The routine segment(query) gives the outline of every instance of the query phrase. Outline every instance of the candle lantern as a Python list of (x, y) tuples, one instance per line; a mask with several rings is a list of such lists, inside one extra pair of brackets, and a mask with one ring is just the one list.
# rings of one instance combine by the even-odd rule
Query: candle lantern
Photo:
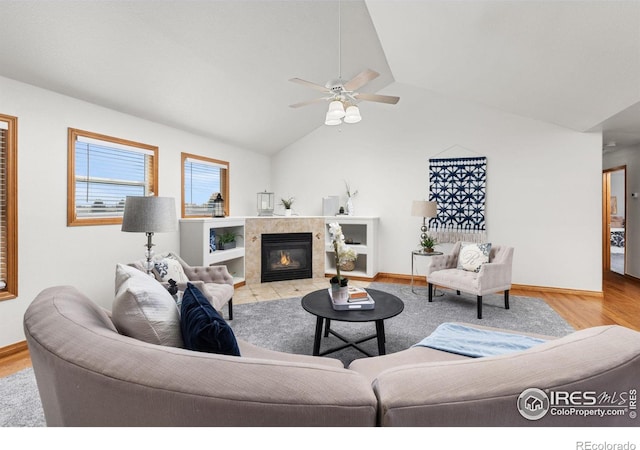
[(213, 204), (213, 217), (225, 217), (224, 205), (224, 201), (220, 193), (218, 193), (216, 198), (214, 199)]
[(257, 208), (258, 216), (272, 216), (274, 211), (274, 192), (266, 192), (266, 189), (265, 192), (261, 192), (257, 194)]

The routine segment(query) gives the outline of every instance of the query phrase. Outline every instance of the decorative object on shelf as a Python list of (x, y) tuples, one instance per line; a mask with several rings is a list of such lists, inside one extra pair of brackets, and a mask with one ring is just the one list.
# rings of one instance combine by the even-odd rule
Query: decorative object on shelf
[(217, 247), (216, 244), (216, 233), (215, 229), (211, 228), (210, 227), (209, 234), (209, 251), (210, 253), (215, 252)]
[(148, 275), (152, 276), (153, 264), (152, 259), (154, 253), (152, 249), (154, 245), (152, 242), (152, 237), (155, 232), (166, 232), (177, 231), (177, 225), (175, 205), (175, 201), (173, 197), (141, 196), (127, 196), (125, 202), (125, 206), (121, 230), (125, 232), (143, 232), (147, 234), (146, 264), (145, 268)]
[(460, 241), (480, 243), (485, 242), (487, 237), (485, 225), (485, 198), (487, 157), (476, 157), (437, 159), (429, 159), (429, 169), (430, 191), (429, 200), (437, 202), (439, 209), (439, 215), (429, 220), (429, 226), (431, 231), (440, 243), (454, 243)]
[(226, 250), (236, 248), (236, 234), (230, 231), (225, 231), (220, 235), (219, 240), (219, 246), (221, 250)]
[(355, 268), (355, 261), (353, 260), (346, 261), (346, 260), (342, 262), (341, 261), (340, 269), (344, 271), (353, 271)]
[(426, 223), (426, 218), (432, 218), (437, 217), (437, 203), (432, 201), (414, 200), (412, 204), (411, 216), (423, 217), (423, 223), (421, 227), (420, 242), (421, 245), (427, 252), (429, 247), (433, 252), (433, 246), (437, 242), (434, 238), (428, 235), (428, 229)]
[(287, 198), (289, 199), (281, 198), (281, 204), (284, 206), (285, 210), (284, 216), (290, 216), (291, 214), (291, 207), (294, 201), (294, 197), (292, 197)]
[(348, 182), (346, 180), (345, 183), (347, 198), (347, 205), (346, 203), (347, 208), (346, 213), (351, 216), (354, 215), (353, 198), (358, 194), (358, 190), (352, 191)]
[(357, 252), (353, 249), (345, 244), (345, 239), (341, 227), (338, 223), (329, 223), (329, 231), (332, 237), (332, 243), (334, 250), (334, 257), (336, 269), (336, 275), (329, 280), (333, 289), (343, 288), (347, 288), (348, 284), (348, 279), (340, 275), (342, 263), (350, 261), (355, 261), (357, 257)]
[(338, 214), (339, 208), (339, 196), (329, 196), (323, 198), (323, 216), (334, 216)]
[(274, 192), (267, 192), (266, 190), (257, 194), (257, 208), (258, 216), (272, 216), (274, 211)]
[(213, 201), (213, 217), (225, 217), (224, 205), (224, 201), (221, 195), (221, 193), (217, 193), (216, 197)]

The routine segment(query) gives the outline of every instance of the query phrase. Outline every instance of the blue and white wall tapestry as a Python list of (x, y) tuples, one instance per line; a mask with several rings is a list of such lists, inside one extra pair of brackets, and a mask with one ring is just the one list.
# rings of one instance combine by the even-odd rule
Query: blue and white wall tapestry
[(429, 200), (437, 202), (438, 216), (429, 220), (430, 233), (441, 243), (461, 241), (472, 242), (484, 242), (486, 238), (485, 218), (486, 176), (487, 157), (470, 157), (466, 158), (429, 159), (429, 173), (430, 189)]

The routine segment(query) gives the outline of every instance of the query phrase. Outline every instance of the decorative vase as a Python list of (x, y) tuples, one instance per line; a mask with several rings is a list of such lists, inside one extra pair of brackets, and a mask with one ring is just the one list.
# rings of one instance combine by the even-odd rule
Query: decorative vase
[(354, 215), (354, 209), (352, 199), (353, 198), (349, 197), (346, 204), (346, 213), (351, 216)]
[(233, 242), (229, 242), (221, 244), (220, 246), (222, 250), (230, 250), (228, 249), (236, 248), (236, 243), (235, 241)]
[(353, 271), (355, 268), (355, 261), (343, 261), (340, 265), (340, 269), (346, 271)]
[(332, 283), (331, 285), (333, 302), (336, 304), (345, 304), (348, 302), (349, 296), (348, 290), (348, 286), (341, 287), (338, 283)]
[(284, 212), (284, 216), (291, 216), (291, 209), (285, 209)]

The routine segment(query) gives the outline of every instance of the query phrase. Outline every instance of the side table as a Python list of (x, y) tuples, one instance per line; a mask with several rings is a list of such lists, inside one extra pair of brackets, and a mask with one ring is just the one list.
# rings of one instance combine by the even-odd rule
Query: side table
[(417, 249), (419, 250), (414, 250), (412, 251), (411, 262), (411, 289), (414, 294), (416, 293), (414, 289), (414, 265), (415, 257), (418, 256), (428, 256), (443, 255), (443, 252), (426, 252), (421, 249)]

